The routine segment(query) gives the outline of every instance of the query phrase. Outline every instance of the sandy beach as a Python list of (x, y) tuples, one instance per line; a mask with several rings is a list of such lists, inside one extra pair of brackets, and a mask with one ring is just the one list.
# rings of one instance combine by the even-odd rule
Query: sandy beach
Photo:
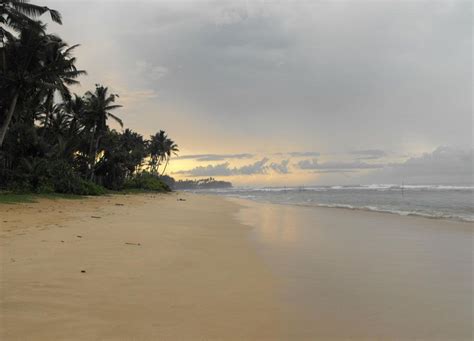
[(280, 318), (271, 275), (250, 245), (246, 237), (249, 229), (231, 218), (238, 206), (218, 198), (173, 193), (168, 195), (141, 195), (104, 197), (75, 200), (41, 200), (38, 204), (0, 205), (1, 289), (0, 328), (2, 340), (138, 340), (255, 339), (269, 339), (279, 335)]
[[(42, 200), (35, 204), (0, 205), (1, 289), (1, 340), (183, 340), (368, 339), (417, 339), (468, 340), (472, 334), (472, 224), (336, 209), (264, 204), (209, 195), (174, 193), (163, 195), (126, 195), (70, 200)], [(450, 253), (443, 252), (449, 244)]]

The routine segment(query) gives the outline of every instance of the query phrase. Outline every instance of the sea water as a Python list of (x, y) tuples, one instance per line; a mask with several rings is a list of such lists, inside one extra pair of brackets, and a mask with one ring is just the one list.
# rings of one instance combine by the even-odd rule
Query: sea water
[(474, 222), (474, 186), (470, 185), (407, 185), (377, 184), (375, 185), (340, 186), (271, 187), (237, 187), (225, 189), (216, 189), (208, 190), (204, 192), (271, 203), (326, 207), (334, 207), (357, 210), (375, 211), (405, 215), (423, 216), (428, 218), (443, 219), (450, 219), (470, 222)]

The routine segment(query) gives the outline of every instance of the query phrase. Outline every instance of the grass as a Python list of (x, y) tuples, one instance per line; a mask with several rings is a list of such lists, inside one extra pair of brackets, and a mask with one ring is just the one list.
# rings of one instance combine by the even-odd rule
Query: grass
[[(38, 199), (43, 199), (43, 198), (52, 200), (63, 199), (75, 200), (87, 197), (85, 196), (74, 194), (48, 193), (41, 194), (31, 193), (27, 193), (21, 194), (17, 193), (5, 192), (0, 191), (0, 205), (5, 204), (33, 203), (38, 202)], [(163, 191), (156, 191), (140, 189), (130, 188), (118, 191), (107, 190), (104, 195), (119, 195), (153, 193), (168, 193)]]
[(58, 199), (80, 199), (85, 197), (79, 195), (65, 194), (56, 193), (46, 194), (30, 194), (32, 193), (24, 194), (10, 193), (4, 192), (0, 192), (0, 204), (8, 204), (29, 203), (33, 203), (38, 201), (36, 200), (43, 198), (55, 200)]

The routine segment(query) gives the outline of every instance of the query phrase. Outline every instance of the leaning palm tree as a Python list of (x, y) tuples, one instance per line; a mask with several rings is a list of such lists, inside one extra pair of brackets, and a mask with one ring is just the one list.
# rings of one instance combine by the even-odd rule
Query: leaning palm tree
[(161, 174), (163, 176), (169, 163), (170, 159), (172, 155), (178, 155), (177, 153), (179, 152), (178, 145), (172, 140), (168, 138), (165, 143), (165, 150), (164, 150), (166, 157), (166, 162), (163, 170)]
[(90, 165), (89, 163), (90, 178), (93, 179), (94, 175), (94, 169), (101, 138), (104, 136), (108, 129), (107, 120), (110, 118), (117, 122), (123, 128), (123, 123), (121, 119), (110, 112), (112, 110), (122, 107), (121, 105), (114, 104), (115, 100), (119, 95), (114, 94), (110, 94), (107, 87), (96, 84), (96, 88), (94, 93), (90, 92), (90, 91), (85, 94), (85, 99), (87, 107), (85, 111), (86, 121), (86, 125), (91, 129), (90, 134), (90, 146), (89, 151)]
[[(78, 83), (75, 79), (86, 72), (78, 69), (74, 66), (75, 60), (70, 54), (71, 49), (66, 49), (64, 44), (58, 37), (45, 34), (35, 29), (26, 28), (22, 30), (19, 38), (9, 42), (5, 50), (8, 67), (2, 72), (0, 68), (0, 92), (4, 97), (2, 102), (5, 107), (5, 113), (0, 128), (0, 147), (1, 147), (18, 103), (42, 93), (58, 91), (64, 95), (69, 93), (67, 86)], [(60, 46), (56, 50), (54, 46)], [(54, 54), (50, 51), (54, 49)]]

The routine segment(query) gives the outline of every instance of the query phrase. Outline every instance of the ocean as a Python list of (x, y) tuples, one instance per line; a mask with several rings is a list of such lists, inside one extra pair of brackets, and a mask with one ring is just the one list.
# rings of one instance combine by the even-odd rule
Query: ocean
[(408, 216), (421, 216), (436, 219), (449, 219), (470, 222), (474, 222), (474, 185), (411, 185), (375, 184), (373, 185), (343, 186), (274, 187), (251, 188), (247, 187), (238, 187), (222, 189), (200, 190), (195, 192), (209, 193), (270, 203), (306, 206), (333, 207), (339, 208), (382, 212)]

